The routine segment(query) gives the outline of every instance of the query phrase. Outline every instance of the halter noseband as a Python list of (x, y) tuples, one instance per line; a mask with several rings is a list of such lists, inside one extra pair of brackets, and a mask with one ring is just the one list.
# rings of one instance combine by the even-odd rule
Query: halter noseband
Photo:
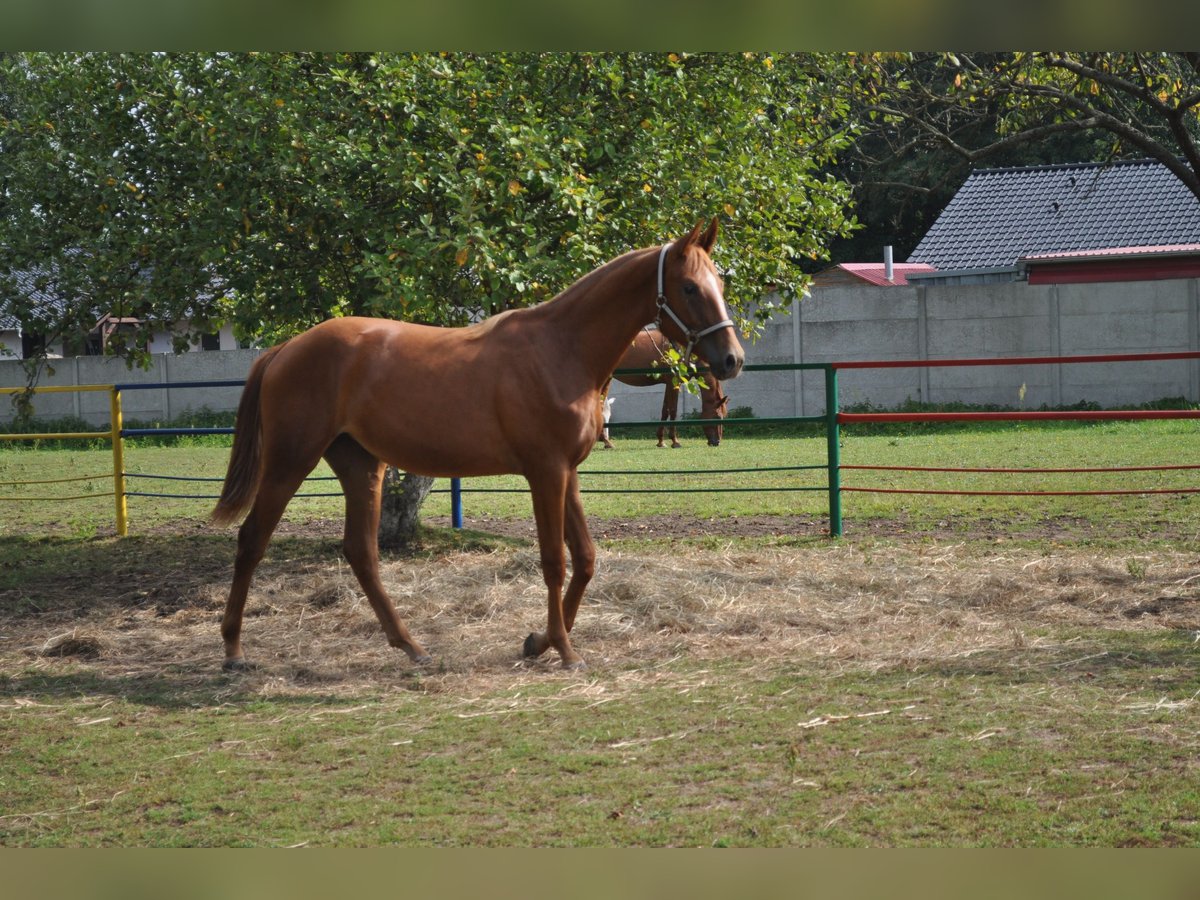
[(698, 331), (687, 326), (669, 305), (664, 290), (664, 269), (665, 257), (672, 244), (667, 242), (660, 250), (657, 268), (657, 313), (654, 323), (662, 332), (662, 315), (664, 311), (687, 338), (687, 345), (683, 356), (684, 360), (690, 359), (692, 350), (701, 338), (727, 327), (733, 327), (735, 322), (727, 318)]

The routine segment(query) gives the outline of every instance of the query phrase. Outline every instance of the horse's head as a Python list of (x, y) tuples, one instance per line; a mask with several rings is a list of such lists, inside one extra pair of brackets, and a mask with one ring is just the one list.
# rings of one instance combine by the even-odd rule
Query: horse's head
[(660, 329), (675, 342), (692, 350), (706, 362), (715, 377), (722, 380), (737, 377), (744, 362), (744, 352), (728, 314), (723, 295), (723, 283), (709, 255), (717, 239), (718, 227), (715, 217), (702, 233), (700, 222), (683, 238), (672, 243), (660, 257), (659, 281)]
[[(721, 419), (726, 417), (729, 397), (723, 393), (720, 382), (712, 378), (705, 378), (706, 388), (701, 391), (701, 418), (708, 419), (714, 418)], [(710, 446), (719, 446), (723, 437), (723, 426), (718, 424), (702, 426)]]

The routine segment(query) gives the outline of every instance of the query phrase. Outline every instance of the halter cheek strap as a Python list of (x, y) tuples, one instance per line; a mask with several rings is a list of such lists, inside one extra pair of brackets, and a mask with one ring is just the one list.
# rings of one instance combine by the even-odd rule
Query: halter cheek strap
[(661, 248), (658, 259), (657, 274), (657, 313), (654, 323), (661, 332), (662, 316), (664, 311), (686, 337), (687, 345), (684, 354), (685, 361), (690, 358), (692, 350), (701, 338), (727, 327), (734, 327), (733, 321), (728, 318), (700, 330), (696, 330), (688, 327), (668, 304), (664, 289), (664, 271), (665, 257), (672, 244), (668, 243)]

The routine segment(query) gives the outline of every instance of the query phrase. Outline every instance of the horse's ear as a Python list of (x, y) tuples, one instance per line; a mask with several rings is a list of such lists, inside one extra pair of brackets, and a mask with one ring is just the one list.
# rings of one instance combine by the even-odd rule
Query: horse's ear
[(697, 243), (700, 238), (702, 222), (697, 222), (688, 234), (679, 242), (681, 247), (686, 247)]
[(707, 229), (698, 239), (699, 244), (710, 256), (718, 235), (718, 220), (714, 215)]

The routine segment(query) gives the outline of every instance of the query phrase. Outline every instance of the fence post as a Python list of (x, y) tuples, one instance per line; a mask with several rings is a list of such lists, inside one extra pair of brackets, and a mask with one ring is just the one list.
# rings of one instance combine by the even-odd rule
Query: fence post
[(842, 519), (840, 489), (840, 461), (838, 411), (839, 413), (837, 370), (832, 364), (824, 367), (825, 377), (825, 394), (827, 445), (829, 523), (831, 537), (842, 537)]
[(461, 482), (461, 478), (451, 478), (451, 511), (452, 527), (456, 529), (463, 529), (463, 515)]
[(125, 491), (125, 485), (123, 455), (123, 420), (120, 393), (118, 386), (114, 385), (110, 389), (110, 402), (111, 442), (112, 446), (115, 508), (117, 534), (122, 537), (127, 535), (127, 501)]

